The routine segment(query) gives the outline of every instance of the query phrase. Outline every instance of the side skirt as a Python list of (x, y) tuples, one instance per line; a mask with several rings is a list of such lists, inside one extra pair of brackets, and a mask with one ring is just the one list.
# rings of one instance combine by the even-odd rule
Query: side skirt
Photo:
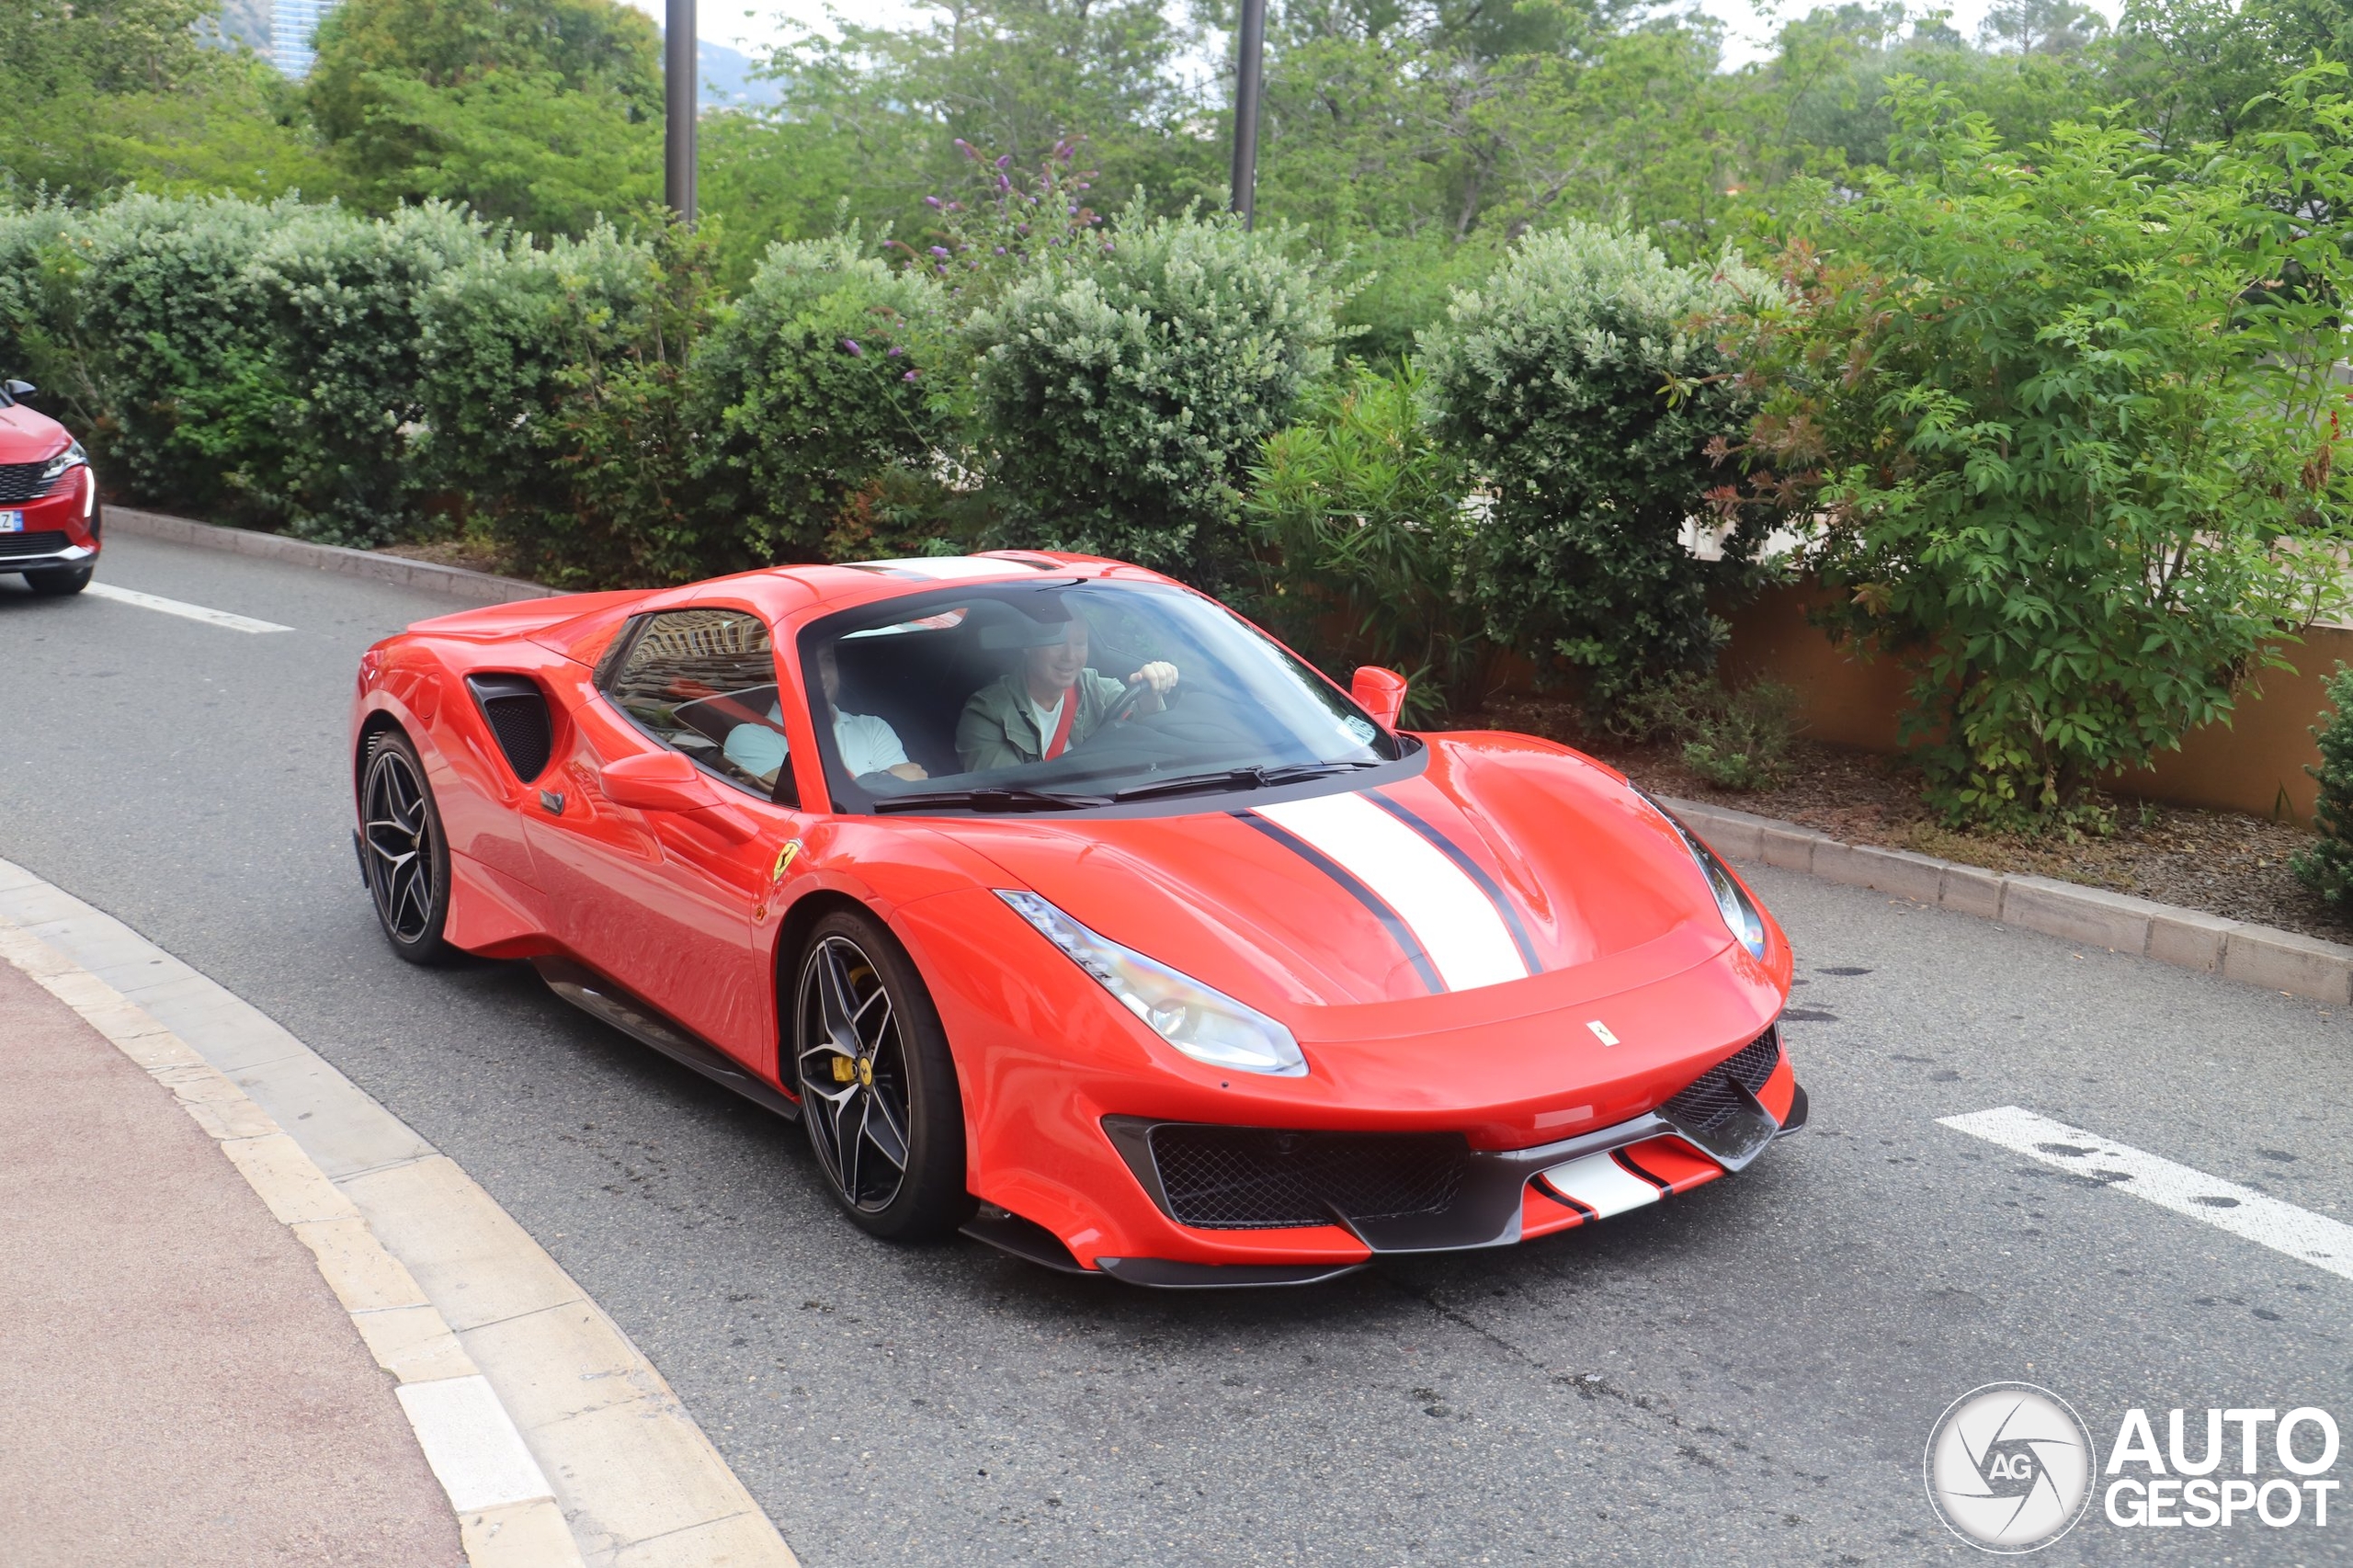
[(632, 1038), (789, 1120), (798, 1120), (801, 1112), (799, 1104), (707, 1042), (690, 1033), (629, 992), (574, 960), (542, 956), (530, 960), (551, 990), (562, 998)]

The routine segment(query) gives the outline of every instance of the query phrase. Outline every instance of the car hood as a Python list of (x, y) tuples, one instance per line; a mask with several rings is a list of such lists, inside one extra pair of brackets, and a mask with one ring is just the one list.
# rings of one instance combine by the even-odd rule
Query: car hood
[(0, 463), (18, 463), (45, 460), (68, 445), (69, 434), (57, 421), (20, 404), (0, 409)]
[(1291, 1022), (1305, 1037), (1368, 1023), (1338, 1015), (1378, 1005), (1383, 1033), (1506, 1018), (1660, 980), (1721, 954), (1733, 944), (1703, 880), (1672, 828), (1615, 774), (1564, 748), (1515, 735), (1433, 736), (1427, 768), (1413, 778), (1359, 789), (1299, 788), (1221, 797), (1216, 810), (1136, 817), (964, 819), (935, 824), (1093, 929)]

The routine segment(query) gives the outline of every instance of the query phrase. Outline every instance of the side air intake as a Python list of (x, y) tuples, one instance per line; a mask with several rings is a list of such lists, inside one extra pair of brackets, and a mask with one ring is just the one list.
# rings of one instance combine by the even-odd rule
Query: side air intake
[(511, 769), (521, 782), (529, 783), (546, 770), (552, 750), (552, 726), (546, 698), (535, 682), (519, 675), (481, 675), (468, 677), (468, 684)]

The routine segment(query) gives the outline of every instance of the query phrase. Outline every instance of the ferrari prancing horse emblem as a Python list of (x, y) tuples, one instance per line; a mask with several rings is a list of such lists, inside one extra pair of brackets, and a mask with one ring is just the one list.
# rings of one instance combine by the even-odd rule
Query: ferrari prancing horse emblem
[(786, 841), (779, 850), (771, 873), (772, 883), (780, 882), (789, 869), (797, 858), (802, 847), (801, 841), (796, 838)]

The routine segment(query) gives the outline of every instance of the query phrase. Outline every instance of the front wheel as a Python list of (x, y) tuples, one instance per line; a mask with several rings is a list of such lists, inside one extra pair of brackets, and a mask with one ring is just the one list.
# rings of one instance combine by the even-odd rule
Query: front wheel
[(383, 931), (397, 954), (409, 961), (426, 965), (447, 961), (455, 952), (444, 939), (449, 896), (449, 867), (446, 840), (421, 759), (407, 737), (388, 730), (370, 740), (361, 780), (361, 846), (368, 884)]
[(95, 569), (89, 565), (77, 568), (63, 568), (24, 573), (25, 581), (34, 594), (48, 597), (62, 597), (78, 594), (87, 587), (93, 578)]
[(812, 932), (801, 963), (793, 1013), (796, 1074), (810, 1140), (829, 1186), (855, 1222), (878, 1237), (913, 1241), (944, 1236), (968, 1219), (974, 1205), (965, 1187), (964, 1134), (960, 1089), (943, 1028), (919, 974), (895, 939), (869, 915), (842, 910), (823, 917)]

